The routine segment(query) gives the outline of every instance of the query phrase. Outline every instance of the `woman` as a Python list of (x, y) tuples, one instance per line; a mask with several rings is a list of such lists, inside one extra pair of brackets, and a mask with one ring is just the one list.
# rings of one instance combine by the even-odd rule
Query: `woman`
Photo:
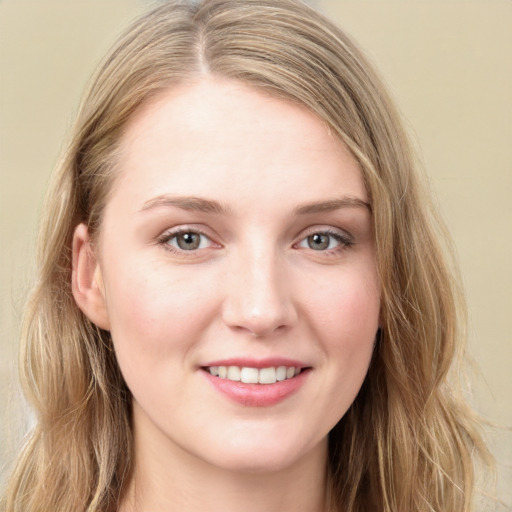
[(38, 416), (38, 424), (11, 480), (2, 506), (5, 511), (60, 510), (114, 511), (236, 509), (366, 511), (472, 510), (473, 457), (488, 455), (449, 374), (462, 352), (461, 295), (441, 252), (442, 232), (414, 170), (414, 159), (395, 110), (380, 81), (357, 48), (338, 28), (300, 2), (289, 0), (212, 0), (199, 3), (166, 3), (136, 22), (110, 53), (83, 103), (70, 145), (51, 186), (40, 237), (39, 278), (26, 317), (23, 346), (25, 390)]

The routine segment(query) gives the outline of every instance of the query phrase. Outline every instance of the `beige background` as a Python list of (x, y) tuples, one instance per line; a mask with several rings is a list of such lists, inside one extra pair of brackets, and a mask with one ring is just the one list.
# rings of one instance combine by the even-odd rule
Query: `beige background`
[[(345, 1), (326, 0), (315, 2), (358, 40), (381, 71), (400, 106), (427, 167), (442, 210), (457, 244), (469, 302), (471, 323), (470, 348), (481, 369), (482, 378), (474, 379), (475, 405), (484, 416), (503, 425), (512, 426), (512, 337), (509, 323), (512, 317), (512, 2), (508, 0), (401, 0)], [(94, 66), (125, 24), (145, 6), (141, 0), (0, 0), (0, 469), (10, 458), (30, 420), (23, 408), (15, 382), (17, 333), (24, 299), (31, 280), (31, 264), (37, 220), (45, 186), (77, 106), (78, 99)], [(512, 504), (512, 437), (509, 430), (492, 430), (487, 434), (500, 463), (499, 495)]]

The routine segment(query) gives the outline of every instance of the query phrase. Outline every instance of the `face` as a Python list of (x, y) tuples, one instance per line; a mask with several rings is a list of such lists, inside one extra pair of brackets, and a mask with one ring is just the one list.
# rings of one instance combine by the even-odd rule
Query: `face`
[(173, 89), (143, 107), (131, 121), (123, 134), (118, 174), (105, 211), (97, 248), (99, 290), (105, 305), (105, 326), (110, 329), (120, 368), (133, 395), (134, 427), (139, 444), (153, 447), (154, 452), (185, 455), (206, 464), (238, 471), (266, 471), (292, 466), (313, 453), (325, 453), (327, 433), (345, 413), (359, 391), (370, 362), (379, 316), (379, 291), (371, 217), (366, 190), (357, 163), (321, 120), (302, 107), (264, 95), (240, 83), (209, 78), (187, 87)]

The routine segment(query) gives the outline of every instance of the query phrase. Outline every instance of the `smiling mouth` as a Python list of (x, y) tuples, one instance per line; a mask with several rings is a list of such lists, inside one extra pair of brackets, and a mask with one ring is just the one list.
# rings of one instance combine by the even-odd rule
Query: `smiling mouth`
[(222, 379), (249, 384), (270, 384), (291, 379), (298, 375), (308, 368), (303, 368), (287, 366), (270, 367), (260, 368), (233, 366), (211, 366), (202, 368), (211, 375)]

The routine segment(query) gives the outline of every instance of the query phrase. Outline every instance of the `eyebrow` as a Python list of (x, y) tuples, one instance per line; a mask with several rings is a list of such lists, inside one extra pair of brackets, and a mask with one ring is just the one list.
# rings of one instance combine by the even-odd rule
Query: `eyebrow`
[[(173, 196), (165, 194), (156, 197), (145, 202), (140, 211), (142, 212), (156, 208), (163, 207), (177, 207), (184, 210), (218, 214), (219, 215), (228, 215), (232, 212), (230, 208), (215, 200), (208, 199), (191, 196)], [(370, 204), (359, 198), (349, 196), (345, 196), (340, 198), (335, 198), (323, 201), (309, 203), (301, 205), (294, 209), (294, 215), (305, 215), (333, 211), (345, 208), (361, 208), (365, 209), (371, 213), (372, 209)]]
[(145, 202), (140, 211), (146, 211), (154, 208), (163, 207), (177, 207), (184, 210), (204, 212), (205, 213), (211, 213), (223, 215), (227, 215), (230, 211), (228, 207), (215, 200), (206, 199), (192, 196), (186, 196), (182, 197), (172, 196), (166, 194), (154, 198)]
[(363, 208), (367, 210), (371, 213), (372, 209), (371, 205), (359, 198), (348, 196), (340, 198), (336, 198), (324, 201), (310, 203), (300, 206), (295, 209), (295, 214), (299, 215), (303, 215), (333, 211), (344, 208)]

